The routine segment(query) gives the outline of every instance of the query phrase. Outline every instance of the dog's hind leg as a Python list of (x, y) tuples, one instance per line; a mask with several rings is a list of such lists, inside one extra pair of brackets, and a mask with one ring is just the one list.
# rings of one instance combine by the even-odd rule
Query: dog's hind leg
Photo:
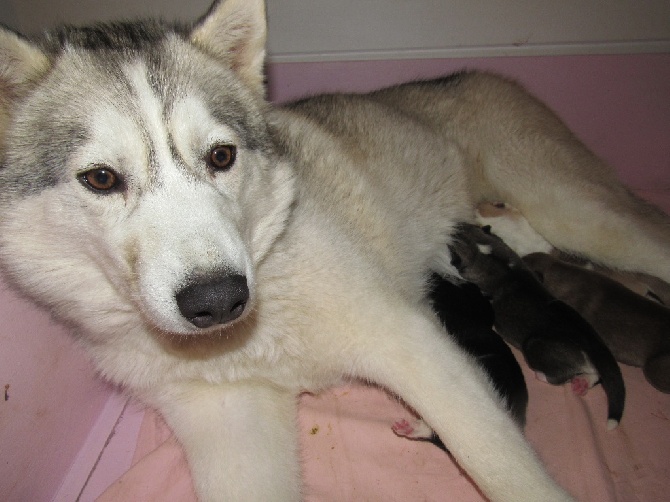
[(670, 282), (670, 218), (660, 210), (631, 193), (616, 177), (614, 172), (575, 138), (560, 122), (552, 127), (546, 127), (539, 121), (535, 124), (518, 124), (520, 137), (505, 147), (502, 137), (481, 166), (480, 187), (484, 188), (477, 196), (484, 199), (496, 199), (509, 203), (521, 212), (533, 228), (553, 246), (563, 251), (582, 256), (611, 268), (647, 273)]
[[(500, 144), (491, 146), (486, 160), (481, 163), (480, 176), (473, 176), (474, 186), (481, 190), (475, 196), (482, 199), (495, 199), (509, 203), (521, 212), (533, 228), (553, 246), (565, 252), (582, 256), (611, 268), (647, 273), (670, 282), (670, 218), (659, 209), (637, 197), (619, 182), (611, 169), (607, 166), (559, 124), (547, 129), (540, 123), (534, 128), (527, 124), (518, 124), (520, 137), (507, 146)], [(564, 134), (557, 137), (556, 128)]]
[(595, 262), (619, 269), (644, 272), (670, 282), (670, 219), (662, 212), (631, 194), (618, 179), (614, 171), (584, 145), (549, 108), (515, 83), (492, 75), (474, 73), (452, 89), (463, 96), (460, 100), (445, 101), (445, 114), (453, 123), (448, 131), (465, 150), (470, 165), (469, 174), (475, 202), (483, 200), (507, 202), (518, 209), (536, 231), (558, 249), (584, 256)]
[[(563, 251), (585, 257), (593, 261), (615, 269), (644, 272), (670, 282), (670, 219), (659, 210), (645, 203), (622, 187), (585, 186), (564, 198), (558, 194), (547, 194), (544, 203), (538, 201), (526, 202), (521, 195), (514, 203), (522, 206), (521, 210), (534, 228), (552, 244)], [(570, 190), (568, 186), (556, 190), (564, 194)]]
[(145, 400), (160, 411), (185, 450), (198, 498), (202, 502), (235, 501), (239, 500), (297, 502), (301, 499), (301, 489), (296, 418), (296, 396), (266, 383), (252, 381), (233, 384), (215, 385), (200, 381), (173, 383), (158, 392), (153, 391)]

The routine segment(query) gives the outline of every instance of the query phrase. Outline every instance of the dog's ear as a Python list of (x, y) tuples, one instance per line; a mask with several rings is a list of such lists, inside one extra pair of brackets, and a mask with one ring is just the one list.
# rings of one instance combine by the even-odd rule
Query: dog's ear
[(196, 44), (229, 66), (241, 77), (244, 82), (261, 95), (264, 93), (263, 78), (265, 54), (266, 33), (265, 0), (222, 0), (214, 3), (210, 10), (195, 26), (191, 34), (191, 40)]
[(28, 88), (29, 84), (45, 72), (49, 66), (49, 59), (38, 47), (10, 30), (0, 26), (0, 142), (3, 137), (9, 119), (11, 103)]

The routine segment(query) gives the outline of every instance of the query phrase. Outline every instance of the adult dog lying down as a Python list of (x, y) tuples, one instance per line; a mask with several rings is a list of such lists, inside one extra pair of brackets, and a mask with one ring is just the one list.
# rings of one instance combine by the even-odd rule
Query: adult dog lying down
[(588, 150), (543, 106), (514, 84), (490, 75), (466, 73), (439, 81), (413, 84), (362, 96), (323, 96), (275, 110), (263, 100), (264, 8), (262, 1), (230, 0), (219, 3), (191, 29), (144, 23), (61, 30), (34, 43), (3, 30), (0, 35), (4, 153), (0, 177), (1, 259), (5, 272), (17, 287), (72, 326), (102, 375), (160, 410), (184, 446), (201, 500), (297, 500), (301, 495), (295, 418), (297, 393), (327, 387), (345, 378), (359, 378), (379, 383), (403, 399), (425, 418), (473, 480), (493, 500), (564, 500), (569, 498), (546, 474), (479, 369), (445, 335), (423, 298), (429, 268), (448, 273), (447, 247), (455, 222), (471, 220), (474, 204), (484, 199), (509, 201), (554, 245), (620, 268), (640, 270), (670, 280), (669, 232), (666, 217), (638, 202)]

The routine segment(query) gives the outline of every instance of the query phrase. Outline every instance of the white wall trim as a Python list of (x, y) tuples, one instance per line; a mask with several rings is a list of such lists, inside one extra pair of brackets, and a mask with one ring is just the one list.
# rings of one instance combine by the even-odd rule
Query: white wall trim
[(597, 43), (508, 45), (504, 46), (479, 46), (448, 48), (353, 51), (314, 52), (274, 54), (270, 53), (268, 57), (268, 63), (334, 62), (339, 61), (354, 61), (377, 60), (469, 58), (484, 57), (519, 56), (597, 55), (623, 54), (670, 53), (670, 40), (652, 41)]
[(89, 434), (62, 483), (52, 502), (70, 502), (77, 501), (96, 465), (107, 443), (110, 439), (119, 420), (128, 403), (129, 397), (113, 391)]

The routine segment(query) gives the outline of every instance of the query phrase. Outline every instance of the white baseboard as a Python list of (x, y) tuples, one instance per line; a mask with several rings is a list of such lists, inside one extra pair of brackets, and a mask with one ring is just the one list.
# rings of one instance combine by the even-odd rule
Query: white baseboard
[(349, 61), (423, 59), (478, 58), (489, 57), (520, 56), (562, 56), (585, 55), (626, 54), (664, 53), (670, 52), (670, 40), (647, 41), (637, 41), (594, 43), (554, 44), (532, 44), (431, 48), (357, 51), (307, 52), (268, 54), (268, 63), (299, 63)]
[(70, 469), (54, 498), (52, 502), (71, 502), (78, 501), (106, 446), (113, 434), (115, 427), (128, 403), (129, 398), (118, 393), (113, 393), (109, 398)]

